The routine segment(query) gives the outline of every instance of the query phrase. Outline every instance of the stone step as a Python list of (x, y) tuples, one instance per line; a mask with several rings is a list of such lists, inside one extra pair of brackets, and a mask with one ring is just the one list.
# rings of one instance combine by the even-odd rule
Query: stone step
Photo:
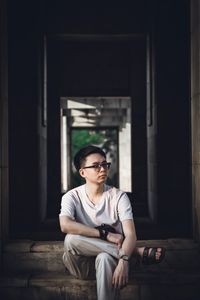
[[(96, 284), (95, 280), (82, 280), (76, 279), (66, 273), (47, 272), (49, 273), (31, 274), (27, 274), (5, 275), (0, 278), (0, 300), (49, 300), (96, 300)], [(193, 272), (186, 273), (157, 273), (136, 271), (127, 286), (121, 292), (121, 300), (191, 300), (195, 300), (199, 299), (200, 288), (199, 284), (200, 280), (200, 275)]]
[(30, 241), (14, 241), (5, 245), (3, 251), (3, 270), (10, 272), (41, 272), (48, 271), (52, 272), (57, 271), (64, 271), (64, 266), (62, 262), (63, 246), (63, 242), (57, 241), (38, 242)]
[[(3, 300), (84, 300), (96, 300), (96, 284), (95, 280), (78, 280), (69, 275), (62, 263), (63, 242), (58, 241), (44, 242), (26, 241), (13, 241), (5, 245), (3, 249), (3, 268), (0, 279), (0, 299)], [(148, 266), (144, 266), (136, 260), (132, 260), (130, 266), (130, 281), (127, 287), (122, 290), (121, 300), (192, 300), (199, 299), (200, 291), (200, 255), (199, 245), (192, 240), (182, 239), (169, 239), (165, 240), (137, 241), (137, 246), (164, 246), (166, 249), (166, 258), (161, 264)]]
[[(64, 267), (62, 262), (63, 246), (63, 241), (30, 241), (26, 240), (24, 241), (12, 241), (6, 244), (3, 249), (3, 260), (2, 267), (4, 271), (9, 272), (30, 272), (34, 273), (39, 272), (63, 272), (65, 268)], [(196, 243), (191, 240), (183, 239), (169, 239), (167, 240), (160, 240), (138, 241), (137, 244), (138, 247), (143, 246), (162, 246), (166, 248), (166, 257), (165, 261), (162, 265), (162, 268), (169, 269), (172, 267), (180, 268), (182, 264), (182, 260), (184, 260), (183, 266), (187, 269), (196, 265), (198, 265), (196, 258), (195, 258), (200, 247)], [(137, 261), (133, 260), (134, 269)], [(183, 255), (184, 259), (180, 260)], [(160, 268), (160, 265), (156, 267)], [(199, 254), (198, 257), (197, 255), (199, 262)]]
[(75, 279), (71, 276), (66, 273), (62, 273), (48, 272), (50, 273), (32, 274), (27, 274), (5, 275), (1, 277), (0, 282), (0, 300), (17, 300), (15, 299), (23, 300), (59, 300), (63, 299), (68, 300), (87, 300), (96, 300), (96, 282), (93, 280), (81, 280)]

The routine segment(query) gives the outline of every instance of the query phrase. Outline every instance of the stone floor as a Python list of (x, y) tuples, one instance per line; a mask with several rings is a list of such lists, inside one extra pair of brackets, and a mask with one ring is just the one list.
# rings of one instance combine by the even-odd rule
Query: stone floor
[[(95, 280), (78, 280), (69, 275), (62, 264), (63, 243), (59, 241), (44, 242), (24, 241), (14, 241), (4, 246), (3, 259), (3, 270), (0, 279), (0, 299), (3, 300), (62, 300), (73, 300), (77, 299), (82, 300), (96, 300)], [(121, 300), (195, 300), (200, 299), (200, 250), (199, 245), (192, 240), (184, 239), (168, 239), (166, 240), (158, 240), (138, 241), (137, 246), (162, 246), (166, 248), (166, 256), (164, 261), (160, 264), (149, 266), (142, 265), (141, 262), (134, 258), (131, 263), (130, 267), (131, 273), (129, 285), (121, 291)]]

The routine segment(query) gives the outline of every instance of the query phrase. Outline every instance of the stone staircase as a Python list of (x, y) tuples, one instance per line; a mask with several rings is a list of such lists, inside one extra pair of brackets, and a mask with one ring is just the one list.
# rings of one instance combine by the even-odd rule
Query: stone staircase
[[(63, 246), (63, 242), (57, 241), (34, 242), (25, 240), (27, 241), (12, 241), (4, 246), (3, 253), (3, 270), (1, 270), (0, 285), (0, 299), (3, 300), (90, 300), (96, 300), (96, 284), (95, 280), (78, 280), (69, 275), (62, 263)], [(168, 239), (166, 240), (158, 240), (138, 241), (136, 246), (164, 246), (166, 249), (166, 258), (161, 264), (149, 266), (145, 266), (140, 263), (138, 259), (133, 258), (130, 265), (130, 282), (126, 288), (121, 291), (121, 300), (171, 300), (197, 300), (200, 296), (200, 252), (199, 245), (192, 240), (180, 239)]]

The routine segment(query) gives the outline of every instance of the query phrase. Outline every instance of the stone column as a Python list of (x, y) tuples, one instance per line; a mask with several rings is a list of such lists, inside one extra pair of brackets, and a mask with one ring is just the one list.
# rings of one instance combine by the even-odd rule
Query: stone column
[(6, 0), (2, 0), (0, 3), (0, 39), (1, 37), (0, 46), (0, 265), (1, 261), (2, 245), (4, 240), (8, 239), (9, 225), (8, 220), (9, 215), (8, 213), (9, 209), (8, 205), (9, 201), (8, 194), (8, 99), (7, 76), (7, 45), (6, 6)]
[(157, 135), (157, 106), (155, 94), (155, 47), (154, 45), (153, 32), (151, 37), (152, 38), (148, 37), (147, 44), (147, 170), (148, 174), (147, 179), (148, 183), (147, 187), (149, 216), (152, 222), (156, 222), (157, 220), (157, 161), (157, 151), (156, 147)]
[(200, 0), (192, 0), (191, 3), (191, 126), (192, 148), (192, 176), (193, 210), (193, 228), (194, 238), (200, 242)]
[(39, 88), (39, 92), (38, 111), (37, 109), (38, 115), (38, 139), (39, 165), (38, 163), (39, 169), (38, 179), (39, 195), (39, 221), (44, 222), (47, 216), (47, 62), (46, 37), (41, 35), (41, 41), (39, 51), (39, 66), (38, 70)]

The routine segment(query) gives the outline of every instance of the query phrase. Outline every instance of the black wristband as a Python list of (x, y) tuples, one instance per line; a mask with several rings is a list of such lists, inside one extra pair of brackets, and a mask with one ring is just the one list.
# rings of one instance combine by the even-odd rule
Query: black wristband
[(97, 226), (99, 227), (94, 227), (99, 230), (100, 235), (100, 239), (105, 240), (107, 240), (107, 236), (109, 232), (103, 228), (101, 227), (103, 226)]

